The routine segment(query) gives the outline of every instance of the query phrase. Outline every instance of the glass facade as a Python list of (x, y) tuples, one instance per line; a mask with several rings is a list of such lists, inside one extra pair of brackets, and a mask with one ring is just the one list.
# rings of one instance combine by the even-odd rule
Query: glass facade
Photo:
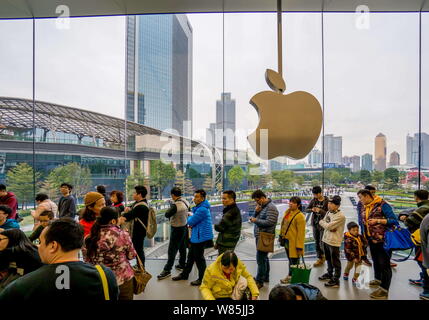
[(161, 130), (174, 129), (183, 135), (192, 136), (184, 131), (182, 122), (192, 120), (192, 98), (192, 29), (185, 15), (148, 15), (146, 16), (133, 16), (127, 17), (127, 95), (127, 120), (137, 122)]
[[(165, 259), (165, 251), (159, 250), (169, 237), (168, 222), (163, 217), (172, 185), (180, 185), (190, 200), (195, 189), (204, 188), (209, 192), (213, 222), (221, 218), (220, 190), (232, 188), (237, 191), (243, 216), (244, 233), (238, 248), (242, 256), (255, 259), (251, 225), (246, 221), (255, 208), (250, 196), (252, 190), (262, 188), (274, 199), (282, 217), (291, 195), (300, 195), (307, 206), (313, 185), (322, 185), (327, 193), (341, 192), (347, 204), (347, 220), (356, 220), (354, 201), (357, 189), (372, 183), (394, 207), (395, 212), (414, 206), (412, 192), (418, 188), (429, 188), (429, 127), (426, 119), (429, 112), (429, 55), (429, 14), (423, 13), (420, 39), (418, 13), (370, 13), (370, 29), (356, 28), (354, 14), (348, 13), (283, 13), (283, 76), (286, 83), (286, 95), (295, 91), (307, 91), (317, 98), (323, 110), (323, 126), (318, 141), (309, 155), (303, 159), (291, 159), (286, 156), (266, 161), (255, 160), (246, 138), (258, 126), (258, 114), (248, 102), (252, 96), (269, 88), (265, 80), (265, 69), (277, 70), (276, 13), (214, 13), (210, 14), (172, 14), (119, 17), (72, 18), (69, 29), (62, 29), (51, 19), (29, 20), (0, 20), (0, 27), (0, 78), (0, 182), (12, 188), (22, 182), (28, 188), (17, 195), (24, 211), (34, 206), (34, 194), (43, 191), (58, 197), (57, 189), (49, 183), (63, 172), (78, 186), (76, 195), (81, 203), (84, 193), (103, 183), (109, 191), (116, 189), (127, 191), (129, 201), (133, 184), (142, 183), (150, 187), (152, 204), (159, 210), (159, 230), (154, 240), (147, 240), (146, 246), (154, 248), (149, 257)], [(217, 141), (205, 136), (223, 123), (235, 133), (233, 149), (236, 163), (220, 166), (215, 160), (198, 163), (198, 158), (205, 151), (194, 147), (204, 140), (209, 146)], [(168, 167), (152, 170), (161, 153), (160, 130), (175, 128), (182, 136), (191, 136), (193, 141), (174, 164), (173, 174), (167, 175)], [(284, 116), (284, 130), (291, 122), (310, 121), (310, 113)], [(311, 231), (308, 227), (306, 251), (313, 253)], [(190, 131), (182, 126), (185, 120), (192, 120)], [(14, 181), (14, 173), (25, 177), (24, 182)], [(285, 258), (278, 246), (274, 258)], [(385, 160), (380, 166), (375, 164), (380, 157)], [(246, 156), (239, 162), (238, 151)]]

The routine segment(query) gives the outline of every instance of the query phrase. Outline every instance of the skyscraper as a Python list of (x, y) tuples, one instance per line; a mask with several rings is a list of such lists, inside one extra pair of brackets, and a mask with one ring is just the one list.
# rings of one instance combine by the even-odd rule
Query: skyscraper
[(221, 134), (216, 134), (215, 136), (216, 146), (220, 148), (231, 150), (235, 150), (236, 148), (235, 136), (236, 126), (236, 104), (234, 99), (231, 99), (231, 93), (221, 93), (221, 99), (216, 101), (216, 132), (220, 133), (224, 132), (223, 139)]
[(362, 164), (361, 169), (364, 170), (372, 171), (373, 169), (373, 157), (371, 154), (367, 153), (361, 157), (361, 160)]
[(330, 163), (341, 164), (342, 162), (342, 137), (340, 136), (336, 137), (332, 134), (328, 134), (324, 136), (324, 149), (325, 147), (324, 162), (326, 163)]
[(215, 138), (216, 124), (214, 123), (210, 123), (209, 128), (206, 129), (206, 144), (213, 146), (215, 146)]
[[(407, 159), (407, 164), (417, 166), (419, 165), (419, 134), (417, 133), (413, 136), (407, 135), (406, 139)], [(425, 168), (429, 168), (429, 134), (422, 132), (421, 135), (421, 166)]]
[(127, 42), (126, 117), (128, 121), (132, 121), (161, 130), (170, 129), (175, 129), (182, 135), (192, 137), (191, 126), (184, 128), (183, 121), (192, 121), (192, 29), (186, 15), (164, 14), (162, 15), (149, 15), (127, 16)]
[(389, 168), (390, 167), (395, 166), (399, 166), (400, 164), (400, 156), (398, 152), (394, 151), (390, 154)]
[(351, 157), (351, 168), (352, 172), (356, 172), (361, 170), (361, 166), (360, 162), (361, 160), (360, 156), (359, 156), (356, 155)]
[(386, 159), (387, 155), (386, 144), (386, 137), (384, 134), (380, 133), (376, 136), (375, 141), (375, 170), (380, 171), (384, 171), (386, 168)]
[(308, 159), (309, 164), (313, 167), (316, 167), (321, 166), (322, 162), (322, 152), (317, 149), (313, 149), (310, 153)]

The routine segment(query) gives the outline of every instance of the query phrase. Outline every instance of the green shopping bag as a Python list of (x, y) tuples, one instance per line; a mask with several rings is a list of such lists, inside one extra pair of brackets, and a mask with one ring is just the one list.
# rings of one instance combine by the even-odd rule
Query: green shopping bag
[(301, 265), (291, 265), (292, 275), (290, 283), (293, 284), (300, 283), (304, 283), (308, 284), (309, 282), (310, 275), (311, 271), (311, 267), (307, 267), (306, 263), (305, 265), (304, 257), (302, 255), (302, 260), (303, 264)]

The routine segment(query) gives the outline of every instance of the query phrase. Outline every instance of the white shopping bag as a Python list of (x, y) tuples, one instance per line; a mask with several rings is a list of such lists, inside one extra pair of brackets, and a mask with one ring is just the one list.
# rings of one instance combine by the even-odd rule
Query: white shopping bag
[(367, 266), (363, 264), (358, 268), (361, 270), (356, 270), (357, 273), (361, 273), (360, 274), (356, 282), (356, 287), (359, 289), (369, 289), (370, 275), (370, 267)]

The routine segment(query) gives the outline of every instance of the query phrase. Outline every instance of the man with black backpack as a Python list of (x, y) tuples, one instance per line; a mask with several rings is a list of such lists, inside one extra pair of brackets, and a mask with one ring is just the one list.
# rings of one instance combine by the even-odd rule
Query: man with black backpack
[(415, 280), (409, 279), (410, 284), (423, 287), (425, 292), (428, 292), (429, 296), (429, 279), (426, 270), (423, 266), (423, 260), (421, 244), (418, 238), (420, 233), (420, 227), (423, 220), (429, 213), (429, 192), (425, 190), (418, 190), (414, 192), (414, 197), (417, 204), (417, 209), (408, 214), (409, 215), (403, 213), (399, 214), (399, 219), (404, 222), (410, 232), (413, 236), (416, 245), (415, 250), (415, 258), (422, 272), (420, 274), (420, 279)]
[(149, 209), (146, 198), (148, 192), (145, 186), (137, 185), (134, 189), (133, 198), (135, 201), (131, 207), (126, 207), (124, 212), (121, 218), (121, 224), (124, 222), (132, 222), (131, 230), (129, 230), (132, 240), (135, 249), (144, 266), (145, 262), (144, 247), (144, 240), (146, 236), (147, 232), (149, 216)]

